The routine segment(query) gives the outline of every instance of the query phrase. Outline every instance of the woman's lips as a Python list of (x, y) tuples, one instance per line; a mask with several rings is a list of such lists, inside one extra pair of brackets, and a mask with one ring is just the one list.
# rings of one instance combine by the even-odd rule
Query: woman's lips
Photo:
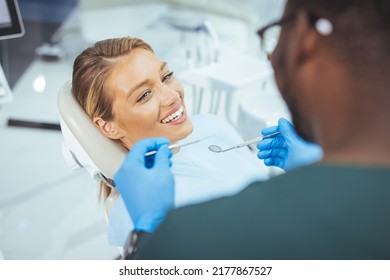
[(183, 109), (183, 111), (180, 116), (166, 123), (162, 123), (164, 124), (169, 125), (177, 125), (181, 124), (186, 121), (187, 117), (186, 113)]
[(181, 124), (185, 122), (187, 118), (187, 116), (184, 110), (181, 115), (181, 116), (169, 123), (167, 124), (177, 125)]
[(165, 124), (172, 123), (181, 118), (184, 112), (184, 109), (181, 105), (170, 112), (170, 114), (169, 114), (160, 121), (161, 123)]

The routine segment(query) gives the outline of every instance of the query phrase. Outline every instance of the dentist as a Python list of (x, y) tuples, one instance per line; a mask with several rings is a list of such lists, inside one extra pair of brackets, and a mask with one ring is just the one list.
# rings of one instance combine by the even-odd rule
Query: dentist
[[(168, 140), (160, 138), (141, 141), (134, 146), (114, 178), (135, 225), (135, 230), (130, 237), (129, 258), (148, 259), (390, 259), (390, 224), (388, 220), (390, 213), (390, 131), (389, 127), (390, 117), (390, 80), (388, 76), (390, 68), (390, 1), (376, 0), (352, 0), (348, 1), (328, 0), (288, 0), (282, 19), (258, 31), (262, 44), (270, 55), (278, 87), (291, 112), (296, 131), (303, 139), (319, 144), (323, 150), (306, 143), (304, 147), (314, 148), (317, 159), (322, 158), (321, 162), (297, 169), (300, 163), (294, 164), (293, 143), (298, 143), (284, 132), (294, 130), (282, 119), (278, 126), (262, 132), (268, 134), (275, 130), (282, 131), (282, 136), (257, 144), (260, 149), (258, 157), (265, 160), (266, 164), (279, 166), (292, 171), (263, 182), (255, 182), (237, 195), (192, 206), (171, 210), (173, 205), (174, 181), (170, 168), (171, 152), (167, 149)], [(276, 48), (267, 44), (267, 32), (272, 28), (280, 28), (281, 32)], [(156, 148), (157, 152), (151, 166), (146, 164), (145, 153)], [(307, 164), (307, 158), (301, 164)]]

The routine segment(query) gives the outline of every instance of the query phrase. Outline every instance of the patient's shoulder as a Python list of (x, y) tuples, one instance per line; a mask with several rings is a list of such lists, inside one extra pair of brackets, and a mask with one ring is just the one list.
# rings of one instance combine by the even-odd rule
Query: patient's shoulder
[(195, 130), (206, 132), (210, 132), (214, 134), (217, 133), (231, 133), (236, 134), (237, 132), (233, 126), (225, 119), (219, 116), (211, 114), (200, 114), (198, 115), (194, 115), (191, 117)]
[(238, 141), (242, 141), (242, 137), (232, 125), (225, 119), (219, 116), (211, 114), (202, 114), (198, 115), (193, 115), (191, 118), (193, 123), (194, 129), (194, 135), (203, 136), (211, 136), (221, 137), (227, 141), (227, 142), (232, 141), (233, 143)]
[(197, 114), (190, 117), (193, 122), (201, 123), (206, 122), (225, 123), (229, 123), (225, 119), (219, 116), (212, 114)]

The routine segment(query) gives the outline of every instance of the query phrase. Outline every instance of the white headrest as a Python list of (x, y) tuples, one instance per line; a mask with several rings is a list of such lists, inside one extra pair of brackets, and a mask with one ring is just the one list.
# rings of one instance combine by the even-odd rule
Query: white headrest
[(62, 150), (65, 160), (69, 166), (73, 169), (85, 168), (92, 178), (99, 180), (99, 176), (98, 174), (100, 171), (76, 139), (62, 118), (60, 116), (60, 121), (61, 129), (64, 139), (62, 146)]
[(77, 102), (71, 92), (71, 83), (67, 82), (61, 87), (58, 97), (58, 104), (61, 120), (61, 128), (64, 139), (63, 150), (65, 159), (72, 168), (85, 168), (94, 179), (100, 180), (105, 178), (112, 179), (122, 163), (128, 152), (121, 144), (104, 136), (94, 124), (86, 113)]

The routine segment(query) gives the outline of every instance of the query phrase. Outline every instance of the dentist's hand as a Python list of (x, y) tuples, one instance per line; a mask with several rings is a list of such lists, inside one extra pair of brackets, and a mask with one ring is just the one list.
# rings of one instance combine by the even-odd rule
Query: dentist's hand
[(287, 171), (300, 167), (314, 163), (322, 159), (323, 153), (321, 147), (318, 145), (304, 141), (296, 132), (292, 124), (285, 119), (281, 118), (278, 123), (278, 126), (269, 127), (262, 130), (262, 134), (265, 136), (279, 131), (281, 134), (273, 137), (264, 139), (257, 144), (259, 151), (257, 155), (259, 159), (264, 159), (264, 164), (268, 166), (277, 166)]
[[(170, 169), (172, 152), (168, 148), (169, 141), (165, 138), (153, 138), (146, 139), (136, 143), (128, 154), (124, 162), (114, 177), (115, 184), (123, 199), (131, 217), (134, 223), (134, 229), (138, 231), (153, 232), (164, 219), (168, 211), (174, 207), (174, 178)], [(152, 150), (158, 150), (154, 156), (145, 157), (145, 153)]]

